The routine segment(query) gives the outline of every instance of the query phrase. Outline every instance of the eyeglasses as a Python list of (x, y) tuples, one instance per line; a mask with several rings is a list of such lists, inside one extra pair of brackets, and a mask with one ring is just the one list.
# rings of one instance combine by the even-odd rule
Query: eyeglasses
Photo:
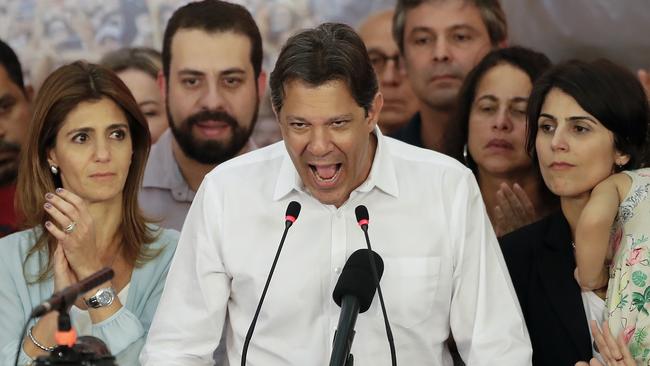
[(376, 73), (378, 74), (382, 74), (389, 60), (394, 62), (394, 68), (399, 70), (401, 66), (401, 58), (399, 53), (389, 56), (379, 51), (370, 51), (368, 54), (371, 63)]

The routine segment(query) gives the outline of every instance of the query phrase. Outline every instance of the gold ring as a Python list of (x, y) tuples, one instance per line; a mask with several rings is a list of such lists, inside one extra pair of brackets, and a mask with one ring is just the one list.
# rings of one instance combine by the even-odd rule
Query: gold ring
[(72, 233), (75, 230), (76, 224), (73, 220), (68, 226), (64, 228), (64, 232), (68, 234)]

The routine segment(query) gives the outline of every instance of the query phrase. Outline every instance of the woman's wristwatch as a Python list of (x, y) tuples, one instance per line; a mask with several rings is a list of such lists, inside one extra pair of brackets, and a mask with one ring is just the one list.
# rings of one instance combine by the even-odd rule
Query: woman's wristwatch
[(98, 308), (109, 306), (112, 304), (116, 296), (116, 291), (112, 287), (103, 288), (98, 290), (93, 296), (87, 299), (84, 299), (85, 304), (89, 307), (97, 309)]

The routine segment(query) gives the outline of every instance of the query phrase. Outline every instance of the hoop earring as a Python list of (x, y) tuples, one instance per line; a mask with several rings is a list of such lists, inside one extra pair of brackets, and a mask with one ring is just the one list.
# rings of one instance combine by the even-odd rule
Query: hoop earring
[(59, 171), (58, 167), (54, 165), (50, 165), (50, 170), (53, 175), (58, 175)]

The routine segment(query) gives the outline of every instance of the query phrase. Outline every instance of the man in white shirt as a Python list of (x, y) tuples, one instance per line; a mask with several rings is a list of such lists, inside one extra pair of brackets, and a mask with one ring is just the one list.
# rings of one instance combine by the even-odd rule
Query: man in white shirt
[[(280, 54), (270, 80), (272, 103), (285, 140), (226, 162), (206, 176), (191, 207), (141, 359), (143, 365), (208, 365), (224, 327), (229, 365), (240, 365), (244, 340), (284, 228), (284, 212), (290, 200), (302, 203), (301, 215), (288, 233), (246, 356), (250, 366), (327, 365), (340, 310), (332, 299), (332, 290), (349, 255), (366, 244), (355, 219), (354, 208), (363, 203), (370, 211), (370, 235), (373, 247), (383, 258), (385, 266), (381, 284), (395, 340), (398, 365), (452, 365), (445, 341), (452, 331), (462, 356), (469, 366), (482, 365), (518, 366), (531, 364), (531, 347), (527, 332), (496, 238), (487, 217), (473, 173), (451, 158), (384, 137), (376, 126), (383, 102), (370, 61), (360, 37), (349, 26), (329, 23), (291, 37)], [(386, 366), (392, 364), (381, 312), (375, 299), (369, 310), (358, 317), (352, 350), (356, 366)]]
[(161, 226), (180, 230), (195, 194), (205, 175), (219, 164), (235, 156), (251, 150), (255, 147), (250, 138), (257, 119), (259, 102), (266, 88), (266, 75), (261, 67), (263, 52), (260, 32), (250, 13), (242, 6), (222, 1), (209, 0), (191, 3), (176, 10), (168, 22), (163, 39), (163, 70), (159, 77), (159, 82), (165, 101), (170, 129), (164, 133), (152, 148), (147, 164), (139, 197), (140, 206), (146, 214), (155, 219), (161, 219)]

